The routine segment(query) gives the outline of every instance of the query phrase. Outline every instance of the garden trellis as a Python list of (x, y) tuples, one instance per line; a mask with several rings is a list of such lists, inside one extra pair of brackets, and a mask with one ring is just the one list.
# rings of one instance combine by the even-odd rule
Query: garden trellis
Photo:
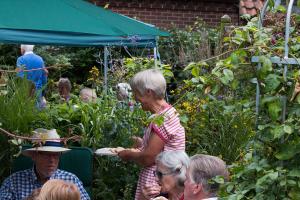
[[(6, 43), (25, 44), (57, 45), (74, 46), (85, 46), (104, 47), (104, 88), (106, 91), (107, 85), (107, 70), (108, 64), (107, 59), (108, 55), (108, 51), (107, 47), (112, 46), (123, 46), (144, 47), (153, 48), (154, 55), (157, 55), (157, 40), (159, 36), (169, 36), (169, 33), (160, 30), (153, 26), (122, 15), (110, 11), (92, 4), (83, 0), (29, 0), (25, 1), (13, 0), (0, 0), (0, 42)], [(159, 58), (155, 56), (155, 59)]]
[[(296, 65), (300, 66), (300, 59), (298, 58), (290, 58), (289, 55), (289, 46), (288, 41), (289, 43), (290, 27), (290, 22), (293, 4), (294, 4), (294, 0), (290, 0), (289, 3), (287, 11), (285, 29), (285, 38), (284, 53), (283, 57), (271, 57), (270, 60), (272, 64), (276, 64), (280, 66), (284, 65), (283, 74), (284, 81), (287, 82), (287, 77), (288, 65)], [(260, 98), (260, 84), (257, 80), (256, 82), (256, 86), (257, 84), (256, 91), (256, 125), (257, 127), (257, 123), (259, 114)], [(270, 0), (267, 0), (264, 5), (261, 11), (259, 18), (258, 26), (259, 30), (261, 30), (263, 26), (263, 21), (265, 14), (266, 11), (269, 5)], [(287, 98), (284, 94), (282, 97), (281, 95), (282, 108), (282, 112), (281, 121), (283, 122), (285, 121), (286, 111)], [(261, 61), (259, 56), (254, 56), (250, 59), (252, 63), (258, 63), (257, 69), (259, 70), (261, 67)]]

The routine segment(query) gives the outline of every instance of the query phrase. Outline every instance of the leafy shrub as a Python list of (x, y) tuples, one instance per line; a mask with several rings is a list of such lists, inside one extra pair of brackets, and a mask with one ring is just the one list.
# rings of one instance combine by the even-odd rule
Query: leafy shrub
[[(131, 136), (136, 135), (141, 136), (146, 117), (145, 113), (137, 107), (132, 112), (128, 106), (129, 105), (118, 102), (114, 94), (111, 94), (105, 97), (99, 98), (95, 104), (79, 103), (75, 105), (71, 103), (67, 104), (53, 104), (49, 109), (49, 115), (52, 116), (54, 127), (58, 129), (62, 135), (70, 136), (70, 133), (74, 134), (81, 135), (82, 139), (79, 144), (74, 143), (73, 145), (80, 145), (89, 147), (96, 151), (97, 148), (110, 147), (115, 147), (119, 146), (130, 147), (132, 144)], [(123, 163), (120, 159), (108, 157), (95, 157), (94, 176), (94, 184), (93, 189), (94, 199), (133, 199), (136, 185), (138, 168), (137, 166)]]
[[(31, 83), (24, 79), (9, 77), (7, 84), (5, 87), (7, 94), (3, 95), (0, 95), (0, 127), (17, 135), (26, 136), (31, 135), (32, 130), (41, 126), (48, 122), (49, 122), (47, 116), (42, 112), (37, 109), (36, 104), (35, 98), (30, 98), (29, 95), (32, 85)], [(18, 149), (15, 145), (22, 142), (13, 138), (9, 138), (1, 132), (0, 137), (0, 153), (1, 151), (0, 162), (4, 164), (1, 165), (0, 174), (0, 182), (2, 182), (2, 179), (8, 175), (11, 164), (12, 155), (16, 154), (18, 151)]]
[[(254, 135), (253, 129), (254, 121), (253, 113), (244, 105), (233, 105), (230, 103), (226, 103), (223, 101), (214, 101), (208, 102), (204, 100), (191, 103), (183, 102), (180, 112), (184, 113), (183, 117), (187, 117), (189, 120), (184, 124), (186, 128), (187, 138), (187, 150), (191, 156), (198, 153), (203, 153), (211, 155), (219, 156), (228, 163), (231, 163), (237, 160), (243, 152), (243, 149), (251, 136)], [(231, 105), (229, 107), (225, 104)]]
[[(186, 83), (193, 88), (195, 93), (199, 90), (204, 90), (204, 94), (211, 99), (222, 99), (226, 101), (226, 106), (237, 108), (241, 104), (249, 106), (250, 114), (251, 118), (256, 117), (256, 129), (255, 133), (246, 146), (245, 152), (241, 154), (241, 158), (231, 166), (231, 181), (222, 189), (221, 196), (225, 199), (300, 199), (299, 174), (299, 107), (297, 99), (294, 102), (290, 101), (294, 88), (295, 83), (298, 81), (299, 71), (296, 67), (288, 66), (288, 71), (285, 75), (284, 65), (276, 65), (272, 63), (271, 57), (283, 58), (284, 42), (283, 37), (277, 37), (285, 34), (279, 31), (283, 29), (274, 14), (269, 12), (270, 18), (275, 17), (272, 21), (277, 24), (267, 24), (268, 27), (259, 30), (257, 24), (257, 18), (251, 19), (246, 26), (235, 28), (230, 37), (224, 38), (230, 52), (229, 57), (211, 64), (204, 62), (198, 62), (192, 64), (185, 69), (192, 73), (192, 78)], [(292, 24), (289, 42), (290, 49), (289, 54), (289, 58), (300, 58), (300, 53), (297, 49), (297, 45), (299, 38), (299, 15), (294, 14), (292, 18)], [(255, 107), (254, 101), (256, 86), (260, 89), (259, 107)], [(257, 55), (261, 64), (251, 64), (251, 57)], [(259, 110), (259, 115), (254, 115), (255, 110)], [(284, 8), (280, 8), (279, 12), (285, 12)], [(209, 74), (206, 74), (203, 68), (207, 70)]]

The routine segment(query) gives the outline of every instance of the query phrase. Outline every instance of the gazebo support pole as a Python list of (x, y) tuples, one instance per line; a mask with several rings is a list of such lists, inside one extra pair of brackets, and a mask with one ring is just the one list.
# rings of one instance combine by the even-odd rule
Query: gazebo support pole
[(107, 89), (108, 85), (107, 80), (108, 64), (108, 51), (107, 46), (104, 46), (104, 85), (103, 90), (104, 88), (104, 93), (106, 96), (107, 92)]
[(155, 47), (153, 48), (154, 54), (154, 60), (155, 68), (157, 68), (157, 60), (158, 62), (157, 55), (157, 47)]

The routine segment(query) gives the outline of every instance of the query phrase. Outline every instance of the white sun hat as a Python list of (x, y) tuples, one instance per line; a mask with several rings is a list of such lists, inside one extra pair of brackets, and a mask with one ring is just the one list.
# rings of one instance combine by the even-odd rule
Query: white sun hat
[(53, 152), (61, 152), (61, 153), (69, 151), (71, 149), (65, 148), (64, 148), (62, 143), (61, 142), (60, 137), (57, 132), (56, 129), (52, 129), (50, 130), (39, 128), (34, 131), (33, 130), (34, 134), (32, 137), (32, 142), (35, 144), (39, 144), (39, 146), (23, 150), (22, 153), (27, 156), (30, 156), (33, 151)]

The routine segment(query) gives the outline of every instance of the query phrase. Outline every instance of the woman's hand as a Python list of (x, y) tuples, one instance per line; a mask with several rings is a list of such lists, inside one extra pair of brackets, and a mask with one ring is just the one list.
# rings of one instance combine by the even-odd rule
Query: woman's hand
[(125, 149), (123, 150), (118, 152), (118, 156), (124, 161), (128, 161), (132, 160), (132, 153), (133, 151), (129, 149)]
[(110, 150), (112, 153), (116, 153), (117, 154), (122, 151), (126, 149), (122, 147), (118, 147), (116, 148), (110, 148)]
[(147, 185), (147, 184), (142, 188), (142, 192), (145, 198), (147, 199), (151, 199), (160, 194), (161, 188), (159, 185)]

